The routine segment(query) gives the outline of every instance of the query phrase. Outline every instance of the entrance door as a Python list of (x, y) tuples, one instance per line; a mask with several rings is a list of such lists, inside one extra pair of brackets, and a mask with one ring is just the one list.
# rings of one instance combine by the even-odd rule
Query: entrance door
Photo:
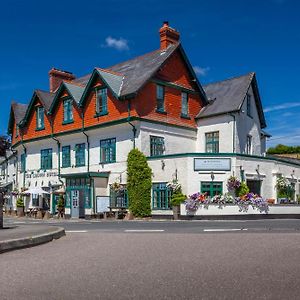
[(247, 182), (246, 182), (248, 187), (249, 187), (250, 192), (255, 193), (253, 194), (261, 195), (261, 181), (259, 180), (247, 180)]
[(79, 218), (79, 190), (71, 190), (71, 217), (74, 218)]

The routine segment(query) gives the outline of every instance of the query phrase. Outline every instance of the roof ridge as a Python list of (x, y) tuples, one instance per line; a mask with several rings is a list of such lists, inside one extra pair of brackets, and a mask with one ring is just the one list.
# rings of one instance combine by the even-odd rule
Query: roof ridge
[(96, 67), (94, 67), (98, 70), (100, 70), (105, 72), (108, 73), (118, 76), (122, 77), (126, 76), (124, 74), (117, 72), (107, 69)]
[(251, 81), (252, 79), (255, 74), (255, 72), (250, 72), (246, 73), (247, 74), (232, 77), (222, 80), (220, 80), (206, 84), (203, 85), (203, 87), (206, 87), (210, 85), (217, 84), (219, 83), (228, 81), (241, 78), (242, 77), (251, 76)]
[(160, 49), (156, 49), (158, 50), (154, 50), (150, 52), (146, 53), (142, 55), (137, 56), (125, 61), (120, 62), (107, 68), (108, 69), (110, 69), (121, 64), (124, 64), (128, 62), (132, 61), (136, 59), (139, 59), (143, 57), (160, 51)]
[(85, 88), (85, 85), (77, 83), (78, 82), (74, 82), (69, 80), (63, 80), (63, 83), (71, 84), (82, 88)]

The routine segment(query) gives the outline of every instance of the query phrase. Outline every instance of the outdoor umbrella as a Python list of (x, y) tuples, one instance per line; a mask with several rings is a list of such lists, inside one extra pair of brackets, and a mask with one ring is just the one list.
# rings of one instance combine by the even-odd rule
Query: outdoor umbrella
[(21, 193), (24, 195), (33, 194), (35, 195), (50, 194), (50, 193), (46, 191), (39, 187), (35, 187), (35, 188), (30, 189), (23, 192)]

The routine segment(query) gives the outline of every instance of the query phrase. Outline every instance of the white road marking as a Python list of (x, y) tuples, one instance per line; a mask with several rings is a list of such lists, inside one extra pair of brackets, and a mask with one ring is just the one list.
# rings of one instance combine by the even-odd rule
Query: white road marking
[(124, 232), (163, 232), (166, 230), (148, 230), (144, 229), (146, 230), (140, 229), (142, 230), (124, 230)]
[(67, 233), (87, 233), (87, 230), (66, 230), (68, 231), (64, 231)]
[(202, 231), (209, 232), (219, 232), (234, 231), (246, 231), (249, 229), (243, 228), (239, 229), (205, 229)]

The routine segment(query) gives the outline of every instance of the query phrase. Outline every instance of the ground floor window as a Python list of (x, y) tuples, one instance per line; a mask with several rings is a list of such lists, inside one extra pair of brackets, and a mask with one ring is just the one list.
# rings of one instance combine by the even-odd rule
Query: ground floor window
[(153, 209), (169, 209), (170, 207), (171, 190), (166, 186), (166, 183), (154, 183), (152, 187), (152, 205)]
[(223, 183), (221, 182), (201, 182), (201, 193), (207, 193), (208, 198), (209, 197), (213, 197), (217, 195), (219, 195), (223, 193)]
[(111, 185), (110, 188), (110, 207), (113, 208), (128, 208), (128, 194), (127, 190), (126, 185), (120, 185), (117, 189), (115, 188)]

